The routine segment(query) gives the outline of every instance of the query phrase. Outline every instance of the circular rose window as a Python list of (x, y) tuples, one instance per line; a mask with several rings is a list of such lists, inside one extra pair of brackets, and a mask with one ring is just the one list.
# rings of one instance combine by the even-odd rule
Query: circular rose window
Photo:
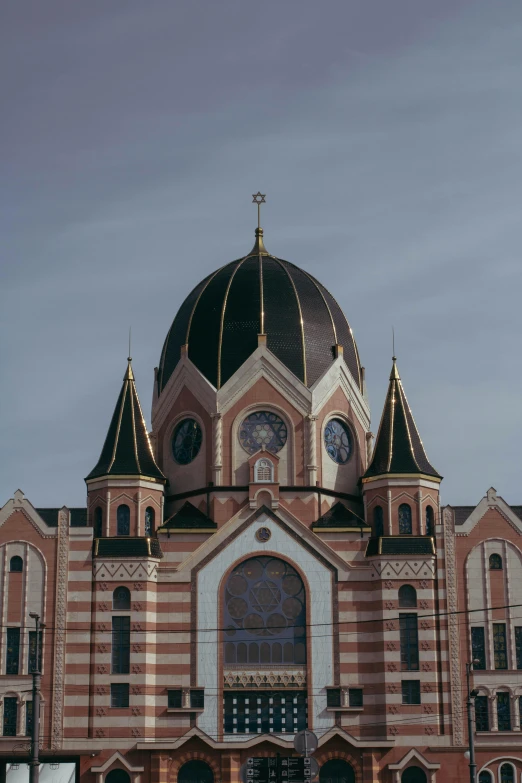
[(324, 441), (326, 450), (330, 457), (338, 464), (344, 464), (348, 462), (352, 452), (352, 437), (349, 428), (345, 422), (337, 418), (333, 418), (327, 424), (324, 433)]
[(265, 447), (268, 452), (276, 453), (284, 447), (287, 439), (287, 428), (285, 423), (277, 414), (267, 411), (257, 411), (248, 415), (243, 421), (239, 430), (239, 438), (241, 445), (249, 454), (253, 454)]
[(173, 456), (176, 462), (181, 465), (186, 465), (193, 461), (199, 452), (201, 447), (202, 439), (202, 431), (198, 422), (192, 418), (187, 418), (179, 422), (174, 431), (172, 439), (172, 450)]

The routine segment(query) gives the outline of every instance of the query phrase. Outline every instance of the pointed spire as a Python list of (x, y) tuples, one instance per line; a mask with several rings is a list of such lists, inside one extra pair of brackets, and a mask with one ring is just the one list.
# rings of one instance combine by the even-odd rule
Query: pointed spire
[(394, 356), (387, 395), (371, 462), (363, 478), (368, 478), (388, 474), (422, 474), (441, 478), (428, 459), (407, 400)]
[(264, 245), (263, 236), (263, 229), (259, 227), (255, 229), (255, 243), (249, 255), (269, 255), (269, 254)]
[(86, 481), (105, 476), (142, 476), (164, 483), (165, 478), (155, 461), (136, 389), (131, 357), (129, 357), (123, 383), (100, 457), (96, 466), (87, 477)]

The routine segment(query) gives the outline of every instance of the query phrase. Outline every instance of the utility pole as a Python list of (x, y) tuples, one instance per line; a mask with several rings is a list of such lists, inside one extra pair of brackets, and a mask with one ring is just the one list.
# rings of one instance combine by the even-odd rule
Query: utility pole
[(473, 717), (474, 699), (477, 694), (477, 690), (471, 690), (470, 683), (470, 677), (475, 661), (470, 662), (472, 663), (466, 663), (467, 697), (468, 734), (469, 740), (469, 759), (470, 783), (476, 783), (476, 775), (477, 765), (475, 761), (474, 732)]
[(35, 620), (36, 630), (35, 653), (35, 665), (32, 674), (33, 679), (32, 694), (32, 720), (31, 751), (29, 765), (29, 783), (39, 783), (39, 768), (40, 764), (39, 757), (40, 721), (40, 693), (41, 675), (39, 663), (40, 653), (39, 655), (40, 617), (37, 613), (30, 613), (30, 617)]

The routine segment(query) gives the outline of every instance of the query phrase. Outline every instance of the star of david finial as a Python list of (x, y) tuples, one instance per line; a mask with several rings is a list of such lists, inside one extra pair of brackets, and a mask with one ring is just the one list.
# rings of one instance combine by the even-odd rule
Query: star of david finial
[(266, 203), (266, 194), (262, 194), (259, 190), (257, 194), (253, 194), (253, 203), (257, 204), (258, 214), (258, 228), (260, 228), (260, 206), (262, 203)]

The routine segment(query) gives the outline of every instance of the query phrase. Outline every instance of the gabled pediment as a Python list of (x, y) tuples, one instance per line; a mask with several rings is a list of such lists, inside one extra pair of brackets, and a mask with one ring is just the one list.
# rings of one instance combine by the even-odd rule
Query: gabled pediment
[(414, 748), (407, 753), (399, 763), (395, 764), (388, 764), (388, 769), (400, 771), (408, 764), (412, 761), (417, 761), (425, 770), (434, 771), (439, 769), (441, 765), (438, 763), (431, 763), (417, 750)]
[(111, 768), (114, 763), (119, 762), (123, 768), (129, 772), (136, 773), (144, 772), (144, 766), (132, 766), (122, 754), (118, 751), (116, 751), (101, 766), (91, 766), (90, 771), (94, 773), (103, 773)]
[[(21, 512), (41, 536), (45, 538), (53, 538), (57, 536), (58, 527), (49, 527), (40, 516), (34, 507), (21, 490), (17, 490), (14, 495), (0, 510), (0, 526), (4, 525), (14, 513)], [(59, 512), (59, 514), (63, 512), (67, 514), (67, 525), (69, 525), (69, 510), (64, 507)]]
[(458, 524), (457, 517), (458, 506), (454, 510), (456, 520), (455, 529), (456, 535), (469, 535), (475, 527), (489, 510), (493, 509), (497, 511), (503, 519), (509, 523), (518, 533), (522, 534), (522, 521), (505, 501), (502, 497), (498, 496), (495, 489), (491, 487), (479, 503), (461, 524)]

